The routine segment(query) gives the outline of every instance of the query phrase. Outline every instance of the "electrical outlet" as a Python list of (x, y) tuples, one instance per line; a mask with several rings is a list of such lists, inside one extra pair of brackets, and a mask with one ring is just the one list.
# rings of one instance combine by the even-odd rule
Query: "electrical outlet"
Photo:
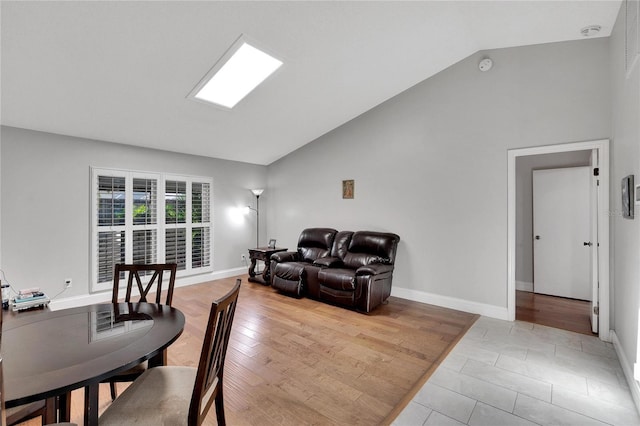
[(64, 280), (65, 289), (71, 288), (72, 286), (72, 279), (70, 278), (68, 278)]
[(244, 254), (241, 254), (241, 261), (246, 262), (247, 258), (246, 259), (246, 254), (242, 253)]

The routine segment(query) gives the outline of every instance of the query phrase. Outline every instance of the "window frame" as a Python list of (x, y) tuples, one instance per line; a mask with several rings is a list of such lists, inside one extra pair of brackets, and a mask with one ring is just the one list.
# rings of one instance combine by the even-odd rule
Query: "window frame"
[[(99, 268), (98, 237), (100, 232), (111, 231), (124, 231), (125, 239), (125, 263), (133, 263), (133, 232), (139, 230), (156, 230), (156, 263), (166, 263), (166, 246), (165, 241), (167, 229), (186, 228), (185, 268), (177, 272), (176, 277), (184, 277), (197, 275), (213, 271), (213, 179), (209, 177), (118, 169), (95, 167), (91, 167), (90, 191), (91, 197), (90, 220), (91, 227), (90, 244), (90, 274), (91, 292), (98, 292), (112, 290), (113, 281), (98, 282)], [(98, 225), (98, 180), (99, 176), (118, 177), (125, 177), (125, 225)], [(134, 179), (156, 179), (156, 224), (133, 224), (133, 183)], [(186, 218), (185, 223), (166, 224), (165, 195), (166, 181), (181, 181), (186, 182)], [(208, 185), (209, 189), (208, 212), (209, 222), (192, 222), (192, 186), (194, 182)], [(208, 266), (193, 268), (192, 228), (208, 228)]]

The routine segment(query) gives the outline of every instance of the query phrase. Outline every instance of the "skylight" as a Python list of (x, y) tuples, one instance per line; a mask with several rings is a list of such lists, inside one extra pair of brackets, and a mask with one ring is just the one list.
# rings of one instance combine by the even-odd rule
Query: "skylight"
[(197, 85), (191, 95), (197, 99), (231, 109), (281, 66), (283, 62), (249, 44), (241, 38), (204, 78), (205, 83)]

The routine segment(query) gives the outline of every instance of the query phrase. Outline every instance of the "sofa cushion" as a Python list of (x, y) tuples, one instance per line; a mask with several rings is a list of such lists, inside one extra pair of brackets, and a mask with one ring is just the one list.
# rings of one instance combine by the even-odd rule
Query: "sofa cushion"
[(343, 259), (347, 253), (348, 249), (353, 233), (354, 232), (348, 231), (341, 231), (336, 234), (332, 248), (331, 252), (331, 256), (336, 258)]
[(395, 253), (399, 238), (396, 234), (364, 231), (354, 233), (349, 244), (348, 252), (345, 256), (344, 261), (345, 265), (350, 268), (358, 268), (362, 266), (376, 263), (393, 264), (395, 259)]
[(339, 290), (351, 291), (355, 290), (355, 270), (351, 269), (331, 268), (320, 270), (318, 274), (318, 280), (321, 286)]
[(298, 251), (303, 261), (311, 263), (319, 258), (329, 256), (337, 230), (329, 228), (309, 228), (302, 231), (298, 241)]
[(302, 259), (307, 262), (312, 263), (319, 258), (325, 257), (329, 255), (329, 251), (330, 250), (316, 247), (299, 247), (298, 250)]

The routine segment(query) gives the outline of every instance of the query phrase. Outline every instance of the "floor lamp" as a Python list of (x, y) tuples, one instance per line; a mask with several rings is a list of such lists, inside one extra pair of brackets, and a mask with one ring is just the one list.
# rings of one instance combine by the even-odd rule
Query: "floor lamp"
[(256, 212), (256, 248), (260, 247), (259, 246), (259, 199), (260, 195), (264, 192), (264, 189), (252, 189), (251, 191), (256, 197), (256, 207), (254, 210), (252, 207), (248, 206), (250, 210), (252, 210)]

